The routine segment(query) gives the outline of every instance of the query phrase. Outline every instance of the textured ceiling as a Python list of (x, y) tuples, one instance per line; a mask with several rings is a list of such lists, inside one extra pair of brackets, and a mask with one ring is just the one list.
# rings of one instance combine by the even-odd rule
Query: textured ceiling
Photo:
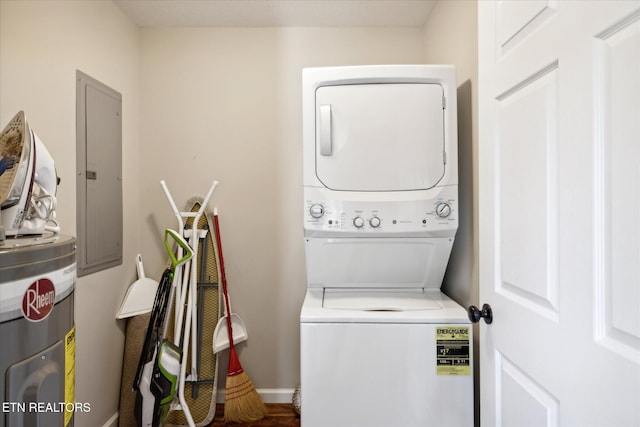
[(424, 24), (436, 0), (113, 0), (116, 5), (140, 27), (172, 26), (189, 27), (272, 27), (276, 26), (325, 27), (392, 26), (420, 26)]

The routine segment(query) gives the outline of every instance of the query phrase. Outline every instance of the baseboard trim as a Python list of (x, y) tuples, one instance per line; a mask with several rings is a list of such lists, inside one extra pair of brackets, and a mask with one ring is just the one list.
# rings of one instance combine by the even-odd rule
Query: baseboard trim
[(119, 413), (117, 410), (102, 427), (117, 427), (118, 423)]
[[(268, 388), (266, 389), (256, 389), (262, 399), (264, 403), (291, 403), (295, 389), (276, 389)], [(217, 391), (216, 402), (220, 404), (224, 403), (225, 388), (220, 389), (220, 387)]]

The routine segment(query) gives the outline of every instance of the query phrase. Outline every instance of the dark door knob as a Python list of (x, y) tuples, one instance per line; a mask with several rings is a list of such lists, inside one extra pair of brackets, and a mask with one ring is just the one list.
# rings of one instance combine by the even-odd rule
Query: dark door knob
[(484, 318), (486, 324), (491, 324), (493, 319), (493, 315), (491, 307), (489, 304), (483, 304), (482, 309), (478, 309), (477, 307), (472, 305), (468, 309), (468, 315), (471, 322), (475, 323), (479, 322), (481, 318)]

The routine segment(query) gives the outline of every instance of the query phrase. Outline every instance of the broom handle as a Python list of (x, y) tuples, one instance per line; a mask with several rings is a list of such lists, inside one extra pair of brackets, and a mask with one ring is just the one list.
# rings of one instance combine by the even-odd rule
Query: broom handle
[(227, 324), (230, 349), (234, 349), (233, 337), (232, 332), (231, 313), (228, 295), (227, 290), (227, 286), (222, 247), (220, 232), (219, 221), (218, 217), (217, 208), (214, 208), (214, 223), (216, 239), (216, 244), (218, 252), (218, 256), (220, 263), (221, 278), (226, 310), (226, 318)]

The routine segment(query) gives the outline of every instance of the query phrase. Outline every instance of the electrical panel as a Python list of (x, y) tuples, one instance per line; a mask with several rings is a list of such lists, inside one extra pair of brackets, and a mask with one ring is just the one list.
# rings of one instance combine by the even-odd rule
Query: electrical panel
[(121, 94), (84, 73), (77, 71), (76, 76), (77, 114), (76, 123), (77, 167), (77, 204), (78, 276), (82, 276), (122, 264), (123, 244), (122, 160), (122, 98)]

